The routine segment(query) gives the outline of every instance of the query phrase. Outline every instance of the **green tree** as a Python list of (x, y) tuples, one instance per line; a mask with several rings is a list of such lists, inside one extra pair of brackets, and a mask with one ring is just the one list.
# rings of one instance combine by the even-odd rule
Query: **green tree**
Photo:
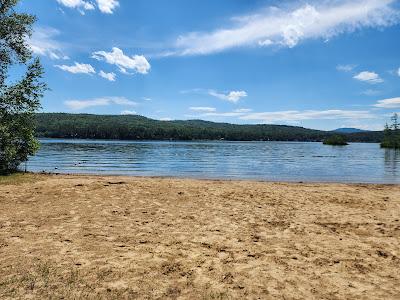
[(323, 141), (323, 144), (327, 145), (338, 146), (343, 146), (348, 145), (347, 141), (345, 137), (341, 135), (333, 135), (327, 138)]
[(392, 124), (392, 129), (396, 131), (399, 129), (400, 129), (399, 118), (397, 113), (394, 113), (392, 117), (391, 116)]
[(397, 113), (396, 113), (391, 117), (392, 125), (389, 126), (388, 124), (385, 125), (383, 142), (381, 143), (381, 147), (384, 148), (389, 148), (400, 149), (400, 131), (399, 118)]
[[(0, 174), (5, 174), (16, 170), (20, 163), (26, 161), (29, 155), (33, 155), (38, 150), (38, 144), (34, 134), (35, 129), (34, 124), (35, 113), (40, 107), (40, 100), (44, 92), (47, 88), (45, 83), (42, 82), (43, 70), (38, 58), (32, 59), (32, 53), (27, 42), (32, 33), (32, 26), (36, 19), (34, 16), (28, 14), (15, 12), (15, 7), (20, 0), (1, 0), (0, 3)], [(15, 82), (8, 81), (8, 74), (12, 65), (26, 66), (26, 73), (19, 81)]]

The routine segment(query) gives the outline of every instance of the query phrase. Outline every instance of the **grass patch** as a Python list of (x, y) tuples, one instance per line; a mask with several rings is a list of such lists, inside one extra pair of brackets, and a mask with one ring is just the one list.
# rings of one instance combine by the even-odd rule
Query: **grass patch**
[(31, 173), (27, 173), (17, 172), (19, 173), (15, 173), (8, 175), (1, 175), (0, 178), (0, 185), (15, 185), (35, 182), (40, 180), (43, 176), (38, 174)]

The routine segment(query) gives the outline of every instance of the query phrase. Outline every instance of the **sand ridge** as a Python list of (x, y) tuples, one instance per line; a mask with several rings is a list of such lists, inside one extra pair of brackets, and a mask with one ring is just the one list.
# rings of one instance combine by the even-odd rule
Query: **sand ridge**
[(12, 182), (0, 183), (0, 298), (9, 299), (15, 298), (166, 299), (400, 299), (400, 185), (390, 185), (291, 183), (276, 183), (241, 181), (214, 181), (206, 180), (65, 175), (25, 175), (33, 178), (16, 184)]

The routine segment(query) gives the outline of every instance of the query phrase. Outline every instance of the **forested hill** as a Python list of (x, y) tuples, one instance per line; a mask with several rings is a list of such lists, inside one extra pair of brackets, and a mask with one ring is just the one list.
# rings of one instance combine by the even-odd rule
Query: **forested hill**
[[(335, 133), (309, 129), (300, 127), (280, 125), (239, 125), (224, 123), (218, 123), (199, 120), (177, 121), (161, 121), (135, 115), (99, 115), (55, 113), (41, 113), (36, 115), (37, 123), (37, 136), (48, 138), (67, 138), (100, 139), (141, 140), (210, 140), (253, 141), (267, 140), (278, 141), (320, 141)], [(383, 136), (383, 132), (364, 132), (358, 133), (345, 134), (350, 142), (380, 142)]]

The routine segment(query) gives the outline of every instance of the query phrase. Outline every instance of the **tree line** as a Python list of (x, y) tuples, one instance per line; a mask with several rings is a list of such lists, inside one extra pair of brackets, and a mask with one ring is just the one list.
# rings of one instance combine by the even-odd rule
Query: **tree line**
[[(176, 121), (160, 121), (136, 115), (119, 116), (115, 115), (102, 115), (55, 113), (41, 113), (36, 115), (37, 136), (43, 138), (64, 138), (97, 139), (142, 140), (218, 140), (241, 141), (321, 141), (335, 133), (301, 127), (281, 125), (241, 125), (225, 123), (220, 123), (198, 120)], [(383, 132), (361, 132), (344, 134), (349, 142), (382, 142)]]

